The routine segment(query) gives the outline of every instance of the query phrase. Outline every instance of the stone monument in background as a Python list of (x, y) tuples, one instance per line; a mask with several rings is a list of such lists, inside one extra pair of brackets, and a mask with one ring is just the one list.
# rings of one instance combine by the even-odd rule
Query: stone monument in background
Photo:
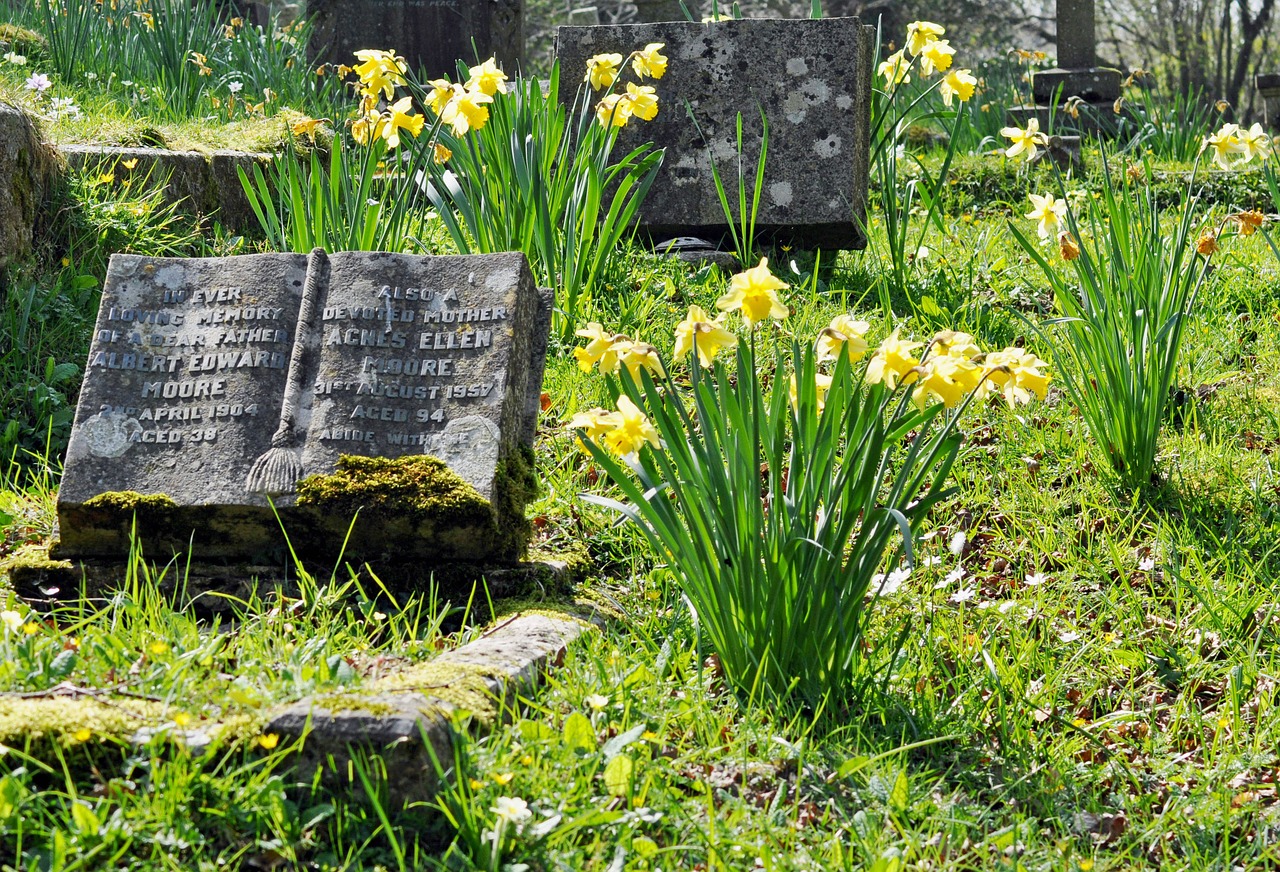
[(363, 49), (393, 49), (407, 60), (411, 70), (423, 72), (427, 78), (456, 77), (458, 60), (472, 64), (492, 56), (512, 75), (524, 55), (524, 0), (308, 0), (307, 11), (314, 25), (311, 47), (318, 60), (351, 66), (354, 52)]

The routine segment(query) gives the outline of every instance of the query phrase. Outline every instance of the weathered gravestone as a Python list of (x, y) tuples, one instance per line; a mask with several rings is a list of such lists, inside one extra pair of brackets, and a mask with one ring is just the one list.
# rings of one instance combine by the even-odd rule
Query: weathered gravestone
[(560, 27), (557, 38), (562, 100), (572, 102), (590, 56), (603, 53), (628, 54), (651, 43), (663, 43), (670, 62), (662, 79), (644, 82), (656, 87), (660, 108), (654, 121), (628, 124), (620, 133), (617, 149), (630, 149), (648, 141), (666, 150), (663, 166), (642, 207), (641, 230), (658, 242), (689, 235), (718, 242), (728, 234), (728, 225), (714, 185), (708, 154), (708, 142), (732, 203), (737, 203), (736, 116), (743, 114), (745, 176), (753, 181), (761, 144), (760, 107), (770, 122), (764, 186), (756, 228), (760, 238), (810, 248), (845, 249), (865, 247), (864, 223), (868, 182), (871, 70), (875, 30), (852, 17), (817, 20), (736, 20), (709, 24), (681, 22), (592, 27)]
[(337, 64), (353, 64), (353, 52), (363, 49), (392, 49), (405, 58), (411, 70), (424, 72), (428, 78), (456, 76), (459, 59), (470, 63), (493, 56), (510, 74), (524, 56), (523, 0), (310, 0), (307, 8), (314, 27), (311, 43), (312, 52), (320, 59)]
[(197, 559), (262, 561), (280, 553), (282, 542), (272, 503), (299, 552), (318, 557), (335, 555), (358, 508), (362, 518), (346, 548), (348, 555), (401, 562), (506, 561), (519, 557), (524, 547), (524, 503), (532, 491), (530, 456), (550, 320), (551, 296), (536, 289), (523, 254), (435, 257), (356, 252), (316, 253), (173, 260), (116, 254), (111, 260), (59, 494), (60, 557), (118, 557), (126, 554), (134, 517), (148, 552), (189, 549)]
[(1255, 75), (1255, 87), (1264, 104), (1264, 119), (1269, 128), (1274, 132), (1280, 129), (1280, 74), (1271, 73)]

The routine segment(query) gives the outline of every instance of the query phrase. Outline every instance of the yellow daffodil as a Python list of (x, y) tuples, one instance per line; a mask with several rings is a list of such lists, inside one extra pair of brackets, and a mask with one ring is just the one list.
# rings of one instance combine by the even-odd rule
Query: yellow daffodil
[(640, 382), (640, 369), (644, 368), (656, 377), (665, 377), (666, 373), (659, 356), (657, 348), (650, 344), (642, 342), (628, 342), (620, 351), (618, 358), (620, 363), (628, 368), (633, 379)]
[(382, 135), (386, 142), (388, 149), (396, 149), (400, 143), (400, 130), (408, 131), (415, 138), (422, 132), (425, 121), (425, 116), (410, 114), (412, 109), (412, 98), (405, 97), (390, 106), (388, 119), (382, 131)]
[(587, 73), (584, 80), (590, 83), (592, 89), (598, 91), (610, 87), (616, 79), (623, 61), (623, 55), (616, 53), (605, 53), (592, 56), (587, 61)]
[(291, 130), (294, 136), (309, 136), (314, 137), (315, 132), (319, 125), (328, 121), (330, 119), (321, 119), (305, 118), (295, 122), (291, 126)]
[(635, 73), (639, 78), (646, 78), (661, 79), (667, 70), (668, 58), (659, 52), (666, 45), (662, 43), (650, 43), (643, 49), (636, 52), (632, 60), (632, 66)]
[(762, 258), (757, 266), (735, 275), (730, 279), (730, 291), (716, 301), (717, 308), (726, 311), (740, 310), (748, 325), (753, 326), (767, 318), (779, 320), (785, 319), (789, 313), (787, 308), (781, 301), (776, 292), (790, 287), (770, 272), (767, 258)]
[(644, 121), (650, 121), (654, 119), (658, 111), (658, 101), (655, 88), (651, 86), (641, 86), (628, 82), (626, 100), (629, 105), (630, 113)]
[(454, 136), (462, 137), (470, 130), (481, 130), (489, 120), (489, 111), (485, 105), (491, 103), (493, 98), (478, 91), (466, 91), (456, 95), (445, 107), (441, 115), (442, 121), (450, 126)]
[(646, 443), (656, 449), (661, 447), (659, 435), (657, 431), (645, 415), (626, 395), (619, 397), (617, 417), (614, 428), (604, 435), (605, 447), (617, 455), (624, 457), (636, 454)]
[(869, 348), (865, 335), (870, 328), (869, 322), (852, 319), (848, 314), (841, 314), (834, 317), (827, 327), (820, 332), (816, 343), (817, 359), (823, 361), (836, 359), (843, 353), (847, 354), (850, 363), (854, 363), (864, 358)]
[(914, 55), (919, 55), (928, 43), (936, 40), (945, 33), (945, 27), (932, 22), (922, 21), (913, 21), (907, 25), (907, 49)]
[(924, 45), (919, 55), (922, 74), (926, 76), (932, 75), (934, 71), (944, 72), (951, 67), (955, 50), (947, 40), (933, 40)]
[(603, 325), (598, 322), (589, 322), (586, 327), (576, 330), (575, 335), (589, 340), (588, 344), (583, 347), (575, 348), (573, 353), (581, 370), (585, 372), (589, 371), (597, 364), (613, 342), (613, 335), (606, 333)]
[(1002, 395), (1009, 406), (1029, 403), (1033, 395), (1042, 400), (1046, 397), (1050, 375), (1039, 371), (1049, 364), (1021, 348), (1010, 347), (988, 354), (983, 365), (989, 372), (987, 379)]
[(930, 356), (950, 356), (965, 359), (970, 359), (982, 353), (973, 336), (967, 333), (956, 331), (941, 331), (936, 333), (930, 345)]
[(1270, 135), (1264, 130), (1260, 124), (1255, 122), (1247, 131), (1241, 128), (1238, 135), (1243, 162), (1248, 162), (1256, 157), (1261, 161), (1267, 161), (1271, 155), (1272, 143)]
[[(825, 407), (825, 399), (833, 380), (831, 376), (818, 372), (815, 375), (815, 384), (817, 395), (817, 409), (821, 413)], [(793, 407), (799, 407), (798, 388), (797, 376), (793, 373), (790, 378), (789, 393), (790, 401)]]
[(914, 369), (919, 365), (919, 359), (911, 352), (920, 347), (923, 343), (906, 341), (899, 338), (896, 330), (883, 341), (868, 365), (865, 377), (866, 382), (870, 384), (884, 383), (892, 391), (900, 382), (909, 383), (915, 379)]
[(497, 67), (495, 58), (491, 58), (478, 65), (469, 68), (470, 77), (465, 85), (466, 90), (475, 90), (491, 97), (498, 93), (507, 93), (506, 82), (508, 78), (504, 72)]
[(1038, 222), (1037, 229), (1040, 239), (1048, 239), (1058, 233), (1061, 223), (1065, 219), (1067, 212), (1067, 204), (1065, 200), (1058, 200), (1050, 193), (1042, 196), (1034, 194), (1028, 195), (1034, 208), (1024, 216)]
[(1047, 137), (1040, 132), (1038, 120), (1033, 117), (1028, 120), (1026, 129), (1011, 126), (1001, 129), (1001, 135), (1011, 140), (1012, 144), (1005, 153), (1008, 158), (1015, 158), (1023, 154), (1027, 162), (1034, 160), (1038, 153), (1038, 146), (1047, 144)]
[(568, 424), (571, 429), (584, 431), (585, 435), (594, 442), (598, 444), (602, 442), (603, 436), (618, 424), (617, 413), (607, 411), (598, 407), (588, 411), (577, 413)]
[(404, 58), (398, 56), (392, 51), (366, 49), (356, 51), (355, 56), (362, 62), (351, 68), (359, 76), (365, 94), (370, 95), (382, 94), (389, 101), (394, 95), (394, 86), (405, 84), (404, 74), (407, 70), (407, 64)]
[(877, 73), (885, 78), (885, 86), (889, 87), (910, 82), (911, 79), (909, 73), (911, 62), (905, 58), (904, 50), (900, 50), (890, 56), (879, 65)]
[(369, 111), (362, 115), (352, 122), (351, 131), (353, 139), (360, 145), (368, 145), (380, 138), (388, 119), (381, 113), (374, 111)]
[(686, 319), (676, 325), (673, 357), (678, 360), (683, 359), (696, 349), (699, 365), (705, 368), (710, 367), (715, 357), (721, 349), (736, 342), (737, 337), (722, 326), (723, 314), (712, 320), (701, 307), (694, 305), (689, 308)]
[(1213, 162), (1222, 169), (1226, 170), (1231, 168), (1231, 161), (1234, 156), (1240, 155), (1245, 147), (1240, 139), (1240, 127), (1233, 123), (1226, 123), (1218, 131), (1205, 139), (1202, 151), (1206, 148), (1213, 148)]
[(620, 94), (610, 94), (603, 98), (597, 106), (596, 115), (599, 124), (607, 128), (612, 126), (621, 128), (625, 126), (631, 115), (633, 107), (630, 100)]
[(435, 114), (440, 115), (448, 103), (463, 90), (460, 86), (456, 86), (446, 79), (437, 79), (428, 82), (432, 89), (427, 96), (427, 103)]
[(932, 400), (941, 401), (946, 408), (954, 408), (971, 392), (977, 389), (982, 382), (984, 373), (983, 367), (963, 358), (946, 355), (929, 357), (921, 367), (916, 388), (912, 391), (912, 399), (916, 406), (922, 409)]
[(974, 94), (977, 84), (977, 80), (968, 69), (958, 69), (948, 72), (939, 85), (939, 91), (946, 106), (951, 107), (953, 98), (963, 102), (968, 101)]

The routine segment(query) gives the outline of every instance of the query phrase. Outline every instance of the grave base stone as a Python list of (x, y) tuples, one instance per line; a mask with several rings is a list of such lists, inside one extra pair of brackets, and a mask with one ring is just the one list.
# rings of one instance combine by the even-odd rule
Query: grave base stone
[(1280, 74), (1260, 74), (1255, 77), (1255, 87), (1264, 104), (1264, 121), (1272, 131), (1280, 131)]
[[(815, 20), (756, 19), (703, 23), (678, 22), (558, 29), (556, 52), (561, 65), (561, 99), (571, 105), (590, 56), (602, 53), (628, 54), (651, 43), (662, 43), (670, 62), (662, 79), (643, 83), (655, 86), (660, 108), (653, 122), (633, 121), (619, 132), (618, 151), (649, 143), (665, 149), (664, 163), (642, 207), (639, 229), (658, 245), (675, 237), (692, 236), (718, 244), (728, 237), (728, 224), (713, 183), (708, 145), (732, 202), (737, 203), (738, 155), (736, 148), (737, 113), (743, 116), (744, 144), (743, 165), (747, 178), (754, 179), (761, 143), (760, 108), (769, 120), (768, 153), (756, 230), (760, 239), (805, 248), (846, 249), (865, 248), (864, 222), (868, 181), (871, 66), (875, 30), (852, 17)], [(624, 81), (634, 81), (629, 67), (625, 67)]]
[(34, 122), (23, 110), (13, 106), (0, 104), (0, 267), (30, 252), (37, 215), (54, 176), (56, 165), (54, 153), (43, 141)]
[(344, 551), (350, 559), (414, 565), (517, 560), (529, 533), (522, 509), (536, 490), (530, 445), (550, 321), (550, 297), (536, 289), (523, 254), (435, 257), (351, 252), (327, 255), (311, 253), (175, 260), (118, 255), (111, 260), (59, 494), (59, 558), (119, 558), (127, 555), (133, 525), (152, 553), (184, 552), (198, 560), (277, 562), (285, 552), (282, 524), (298, 553), (328, 561)]

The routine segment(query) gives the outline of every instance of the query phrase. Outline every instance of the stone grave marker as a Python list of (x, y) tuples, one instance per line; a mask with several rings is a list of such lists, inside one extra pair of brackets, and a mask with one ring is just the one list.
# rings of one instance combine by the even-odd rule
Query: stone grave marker
[[(354, 252), (182, 259), (112, 256), (59, 492), (59, 557), (94, 558), (126, 555), (134, 516), (147, 552), (189, 549), (196, 558), (259, 561), (278, 555), (283, 544), (275, 509), (291, 537), (315, 556), (335, 553), (357, 508), (365, 516), (348, 543), (348, 554), (424, 562), (513, 560), (523, 551), (523, 506), (531, 490), (529, 457), (536, 420), (551, 308), (550, 294), (537, 289), (522, 253), (440, 257)], [(418, 455), (408, 467), (387, 460)], [(410, 488), (406, 474), (425, 489)]]
[(310, 47), (319, 60), (352, 66), (354, 52), (363, 49), (393, 49), (405, 58), (411, 70), (425, 72), (427, 78), (456, 77), (459, 59), (469, 64), (492, 57), (511, 75), (524, 55), (523, 0), (310, 0), (307, 7), (314, 26)]
[[(654, 121), (628, 124), (620, 133), (617, 149), (629, 149), (650, 141), (666, 150), (665, 161), (641, 211), (641, 229), (658, 245), (677, 236), (722, 241), (729, 231), (709, 167), (708, 142), (732, 204), (737, 202), (736, 114), (743, 113), (745, 176), (753, 181), (761, 142), (760, 107), (768, 118), (770, 131), (764, 184), (756, 230), (762, 239), (809, 248), (846, 249), (865, 247), (864, 223), (868, 182), (870, 101), (875, 30), (852, 17), (815, 20), (753, 19), (712, 23), (668, 22), (615, 26), (558, 28), (556, 51), (562, 68), (561, 98), (572, 103), (589, 57), (602, 53), (628, 54), (651, 43), (662, 43), (669, 62), (664, 78), (643, 82), (656, 88), (660, 108)], [(622, 81), (635, 81), (628, 67)]]

